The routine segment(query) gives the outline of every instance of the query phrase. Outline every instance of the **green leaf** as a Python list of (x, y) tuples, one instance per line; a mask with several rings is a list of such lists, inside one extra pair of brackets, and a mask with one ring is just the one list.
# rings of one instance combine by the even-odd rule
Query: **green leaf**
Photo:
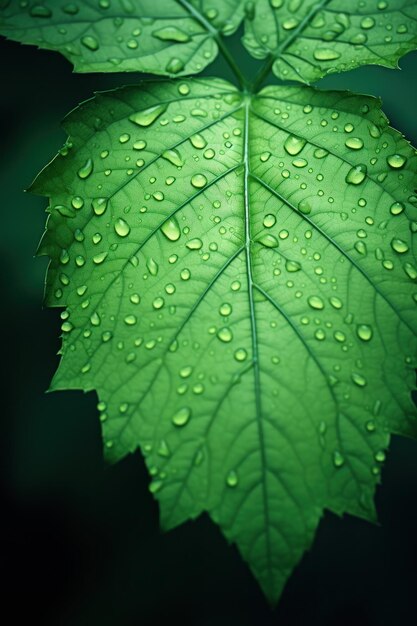
[(51, 388), (97, 390), (107, 459), (116, 461), (140, 446), (152, 477), (150, 489), (160, 503), (163, 528), (167, 529), (207, 511), (229, 540), (237, 544), (271, 602), (276, 601), (289, 574), (310, 544), (324, 509), (375, 520), (373, 496), (391, 433), (416, 434), (416, 414), (409, 394), (414, 385), (416, 342), (417, 267), (414, 234), (417, 230), (416, 153), (399, 133), (390, 128), (377, 100), (344, 92), (322, 92), (306, 87), (268, 87), (256, 96), (243, 95), (221, 79), (180, 82), (153, 82), (101, 94), (80, 106), (64, 123), (70, 137), (60, 154), (39, 176), (31, 190), (51, 197), (47, 229), (39, 253), (51, 256), (46, 292), (47, 305), (63, 307), (63, 357)]
[(246, 22), (244, 45), (255, 58), (264, 58), (270, 55), (274, 73), (280, 78), (308, 82), (313, 82), (330, 73), (347, 71), (366, 64), (375, 64), (395, 68), (399, 58), (417, 47), (417, 4), (416, 0), (280, 0), (256, 0)]
[(163, 75), (184, 75), (200, 72), (216, 58), (218, 51), (217, 41), (219, 34), (230, 35), (236, 30), (242, 18), (242, 0), (84, 0), (77, 2), (57, 2), (53, 0), (42, 2), (22, 2), (18, 0), (0, 0), (0, 32), (13, 40), (60, 52), (72, 62), (77, 72), (106, 72), (137, 71)]

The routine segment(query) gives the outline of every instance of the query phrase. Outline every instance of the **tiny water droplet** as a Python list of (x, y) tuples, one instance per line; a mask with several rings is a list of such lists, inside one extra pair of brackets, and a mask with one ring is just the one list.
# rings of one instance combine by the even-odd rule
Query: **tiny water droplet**
[(237, 473), (233, 470), (231, 470), (228, 474), (226, 478), (226, 482), (229, 487), (233, 488), (237, 486), (238, 484), (238, 478)]
[(343, 456), (339, 451), (335, 451), (333, 454), (333, 463), (336, 468), (340, 468), (344, 465), (345, 461), (344, 457)]

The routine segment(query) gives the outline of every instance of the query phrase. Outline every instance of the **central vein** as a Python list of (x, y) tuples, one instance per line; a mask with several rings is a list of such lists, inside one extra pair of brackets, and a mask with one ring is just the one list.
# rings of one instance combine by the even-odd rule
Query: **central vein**
[(267, 466), (265, 448), (265, 439), (263, 422), (262, 417), (262, 409), (260, 387), (259, 349), (258, 340), (254, 295), (255, 284), (253, 278), (251, 225), (249, 188), (250, 168), (249, 141), (250, 98), (248, 95), (245, 100), (244, 135), (244, 154), (243, 158), (244, 166), (244, 208), (245, 230), (245, 250), (248, 284), (248, 289), (249, 309), (251, 328), (252, 352), (254, 378), (255, 406), (261, 461), (261, 474), (263, 501), (265, 518), (266, 548), (270, 573), (272, 570), (270, 562), (271, 551), (270, 540), (269, 507), (267, 484)]

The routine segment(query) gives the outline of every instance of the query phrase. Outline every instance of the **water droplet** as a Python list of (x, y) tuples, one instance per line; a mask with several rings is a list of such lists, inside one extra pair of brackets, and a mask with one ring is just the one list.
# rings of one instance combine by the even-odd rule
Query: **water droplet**
[(154, 309), (158, 310), (164, 307), (165, 302), (164, 298), (160, 297), (158, 297), (154, 299), (152, 304), (153, 304)]
[(375, 24), (375, 20), (371, 17), (369, 16), (367, 16), (363, 18), (360, 25), (362, 26), (360, 27), (367, 30), (373, 28)]
[(186, 83), (181, 83), (178, 87), (178, 91), (181, 95), (185, 96), (189, 94), (190, 92), (190, 88), (188, 84)]
[(147, 260), (146, 265), (149, 272), (152, 276), (156, 276), (158, 273), (159, 267), (157, 262), (151, 257)]
[(324, 309), (324, 303), (322, 299), (320, 297), (316, 296), (312, 296), (308, 298), (308, 303), (310, 307), (316, 310), (320, 310)]
[(199, 134), (194, 134), (190, 139), (192, 146), (197, 149), (202, 149), (206, 147), (207, 143), (203, 136)]
[(173, 74), (177, 74), (183, 70), (184, 68), (184, 64), (182, 60), (177, 57), (172, 57), (174, 58), (170, 59), (165, 68), (168, 73)]
[(104, 214), (107, 208), (108, 204), (108, 198), (100, 197), (93, 199), (91, 205), (95, 214), (98, 216), (100, 216)]
[(359, 150), (363, 147), (364, 143), (361, 138), (355, 137), (350, 137), (346, 140), (345, 145), (349, 148), (355, 150)]
[(77, 172), (79, 178), (84, 179), (88, 178), (91, 174), (93, 171), (93, 162), (91, 158), (88, 158), (84, 164), (85, 165), (81, 166)]
[(407, 243), (404, 241), (398, 238), (394, 238), (391, 242), (391, 246), (394, 251), (400, 254), (404, 254), (404, 253), (408, 252), (409, 248)]
[(167, 26), (160, 29), (156, 30), (152, 32), (152, 36), (162, 41), (169, 41), (181, 43), (185, 43), (190, 41), (190, 37), (187, 33), (180, 29), (175, 26)]
[(101, 319), (98, 313), (96, 312), (94, 312), (90, 317), (90, 321), (92, 325), (96, 327), (100, 325), (101, 323)]
[(93, 256), (93, 262), (97, 265), (98, 265), (104, 262), (107, 257), (108, 253), (106, 251), (104, 252), (98, 253), (97, 255)]
[(239, 362), (245, 361), (248, 355), (246, 350), (242, 348), (240, 348), (236, 350), (234, 354), (234, 358)]
[(157, 451), (158, 455), (162, 457), (166, 458), (170, 456), (170, 450), (165, 440), (161, 440), (160, 444)]
[(222, 327), (217, 333), (217, 337), (223, 342), (228, 343), (232, 341), (233, 337), (232, 331), (227, 327)]
[(268, 248), (275, 248), (279, 246), (279, 242), (277, 238), (273, 235), (268, 233), (263, 235), (262, 235), (256, 240), (264, 246)]
[(261, 154), (260, 157), (261, 162), (267, 162), (269, 159), (271, 155), (271, 153), (269, 152), (265, 152)]
[(121, 237), (125, 237), (129, 235), (130, 231), (130, 227), (128, 223), (123, 219), (122, 218), (118, 218), (114, 226), (115, 232)]
[(181, 270), (180, 275), (181, 279), (185, 281), (189, 280), (191, 276), (191, 273), (189, 269), (185, 268), (186, 269)]
[(135, 325), (137, 323), (137, 319), (135, 315), (131, 314), (125, 316), (124, 321), (126, 325), (131, 326)]
[(361, 324), (357, 326), (356, 331), (359, 338), (364, 341), (369, 341), (372, 339), (373, 333), (371, 326), (365, 324)]
[(294, 273), (300, 271), (302, 267), (301, 264), (295, 261), (290, 260), (286, 260), (285, 265), (286, 270), (291, 273)]
[(199, 189), (204, 188), (207, 184), (207, 178), (202, 174), (195, 174), (191, 179), (191, 183), (195, 188)]
[(412, 280), (416, 280), (417, 278), (417, 270), (413, 265), (409, 263), (405, 263), (403, 268), (408, 277)]
[(377, 462), (382, 463), (385, 461), (386, 457), (386, 455), (384, 451), (382, 450), (376, 452), (374, 457)]
[(33, 17), (48, 18), (52, 16), (52, 11), (48, 8), (42, 5), (38, 4), (37, 4), (30, 8), (30, 15)]
[(331, 305), (334, 308), (338, 310), (342, 308), (343, 304), (341, 300), (337, 297), (335, 296), (333, 296), (329, 298), (329, 301)]
[(227, 485), (232, 488), (236, 487), (238, 484), (238, 478), (237, 473), (233, 470), (231, 470), (228, 474), (226, 480)]
[(293, 166), (299, 168), (303, 168), (307, 166), (308, 165), (308, 161), (305, 159), (301, 158), (297, 158), (292, 161)]
[(212, 149), (210, 148), (206, 150), (205, 151), (203, 154), (204, 158), (208, 159), (209, 160), (215, 157), (215, 151)]
[(286, 152), (292, 156), (298, 155), (302, 150), (306, 144), (306, 140), (294, 135), (290, 135), (286, 140), (284, 144), (284, 149), (285, 147)]
[(391, 205), (390, 210), (391, 214), (394, 215), (398, 215), (402, 213), (405, 209), (405, 207), (403, 203), (399, 202), (395, 202)]
[(186, 247), (191, 250), (198, 250), (202, 248), (203, 244), (203, 243), (200, 238), (195, 238), (190, 240), (186, 243)]
[(182, 167), (184, 163), (178, 150), (174, 149), (169, 149), (171, 150), (167, 150), (162, 153), (162, 157), (169, 161), (172, 164), (177, 167)]
[(144, 127), (148, 127), (153, 123), (166, 111), (167, 105), (163, 104), (159, 104), (133, 114), (129, 118), (129, 120), (138, 125)]
[(186, 407), (184, 407), (180, 409), (173, 415), (172, 420), (173, 424), (179, 427), (186, 425), (191, 417), (191, 412), (190, 408)]
[(313, 55), (316, 60), (321, 61), (329, 61), (334, 60), (340, 58), (340, 53), (335, 50), (336, 49), (328, 48), (319, 48), (315, 50), (314, 51)]
[(276, 218), (273, 214), (269, 214), (265, 216), (263, 222), (264, 227), (269, 228), (273, 227), (276, 223)]
[(366, 422), (365, 427), (367, 431), (368, 432), (370, 433), (375, 432), (376, 428), (375, 422), (372, 420), (370, 420)]
[(161, 480), (153, 480), (149, 485), (148, 490), (149, 488), (150, 493), (154, 494), (161, 490), (163, 486), (163, 481)]
[(365, 387), (367, 383), (365, 377), (358, 373), (352, 373), (351, 377), (353, 382), (358, 386), (361, 387)]
[(357, 185), (361, 184), (365, 180), (367, 172), (367, 166), (363, 164), (358, 164), (360, 165), (355, 166), (350, 170), (345, 179), (348, 184)]
[(219, 311), (219, 313), (223, 316), (229, 316), (232, 312), (232, 306), (228, 303), (224, 303), (220, 306)]
[(344, 465), (345, 461), (344, 457), (343, 456), (339, 451), (335, 451), (333, 454), (333, 463), (336, 468), (340, 468)]
[(134, 141), (133, 147), (134, 149), (139, 151), (145, 149), (147, 145), (147, 142), (144, 140), (139, 140), (135, 142)]
[(404, 166), (406, 162), (406, 158), (401, 155), (397, 154), (393, 154), (395, 155), (392, 155), (387, 158), (387, 162), (390, 167), (394, 169), (400, 169)]
[(100, 45), (98, 39), (93, 36), (89, 35), (88, 35), (81, 38), (81, 42), (83, 45), (85, 47), (91, 51), (96, 51), (98, 50)]
[(181, 236), (181, 231), (177, 220), (174, 216), (165, 222), (161, 227), (162, 233), (171, 241), (177, 241)]

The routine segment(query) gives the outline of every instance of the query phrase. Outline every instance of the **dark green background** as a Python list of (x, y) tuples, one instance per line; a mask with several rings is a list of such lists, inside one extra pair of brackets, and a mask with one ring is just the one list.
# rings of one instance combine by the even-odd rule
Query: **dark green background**
[[(70, 109), (99, 90), (139, 81), (138, 75), (76, 75), (61, 56), (1, 40), (1, 76), (0, 119), (2, 148), (0, 156), (1, 227), (0, 232), (3, 393), (0, 461), (3, 466), (1, 569), (6, 577), (2, 615), (10, 605), (13, 625), (25, 616), (31, 625), (60, 626), (113, 626), (156, 625), (174, 622), (203, 626), (335, 625), (386, 626), (415, 623), (417, 568), (417, 442), (394, 438), (377, 497), (381, 526), (374, 526), (347, 516), (342, 520), (326, 512), (314, 545), (293, 574), (277, 609), (271, 612), (235, 548), (227, 545), (216, 526), (205, 516), (163, 536), (158, 529), (158, 509), (147, 489), (148, 479), (139, 453), (110, 468), (103, 465), (95, 394), (70, 393), (44, 394), (58, 361), (59, 311), (41, 309), (46, 259), (32, 259), (43, 228), (46, 200), (22, 193), (36, 174), (52, 157), (66, 139), (58, 123)], [(321, 81), (320, 87), (346, 89), (382, 96), (390, 122), (417, 145), (417, 52), (401, 61), (402, 73), (373, 66)], [(256, 64), (237, 45), (237, 37), (232, 44), (249, 74)], [(205, 72), (230, 77), (219, 61)]]

